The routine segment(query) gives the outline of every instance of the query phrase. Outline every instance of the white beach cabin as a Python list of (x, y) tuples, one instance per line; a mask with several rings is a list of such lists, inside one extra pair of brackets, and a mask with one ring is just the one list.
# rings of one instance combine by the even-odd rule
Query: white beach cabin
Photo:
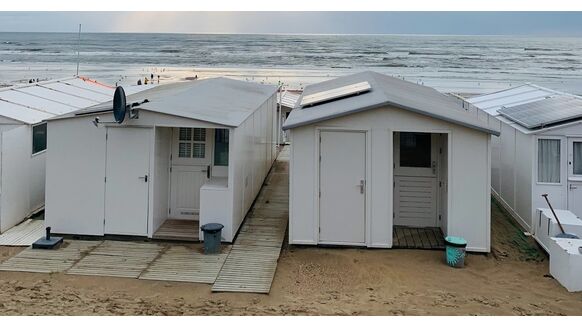
[(0, 233), (4, 232), (43, 207), (45, 199), (45, 162), (47, 143), (47, 125), (43, 120), (98, 104), (111, 98), (114, 92), (113, 88), (85, 78), (75, 77), (10, 87), (0, 89), (0, 229)]
[(278, 142), (281, 146), (289, 142), (286, 131), (282, 127), (290, 113), (296, 106), (301, 95), (301, 90), (281, 90), (278, 94), (278, 99), (279, 127), (279, 131)]
[(373, 72), (364, 72), (306, 86), (297, 108), (293, 110), (283, 126), (291, 132), (290, 179), (290, 206), (289, 241), (293, 244), (318, 244), (349, 245), (386, 248), (393, 248), (393, 233), (395, 226), (440, 228), (445, 235), (456, 235), (467, 239), (469, 251), (490, 252), (490, 134), (499, 135), (499, 122), (481, 110), (464, 108), (462, 101), (442, 94), (433, 89)]
[(530, 84), (520, 86), (485, 95), (469, 98), (469, 102), (495, 116), (502, 122), (501, 137), (492, 139), (492, 184), (493, 194), (527, 231), (535, 233), (534, 226), (540, 223), (540, 216), (535, 209), (548, 207), (541, 195), (547, 193), (554, 208), (567, 210), (582, 218), (582, 97), (556, 91)]
[(127, 103), (140, 103), (132, 109), (132, 118), (128, 117), (120, 124), (114, 122), (111, 99), (105, 104), (48, 120), (48, 133), (47, 180), (45, 222), (57, 233), (81, 235), (128, 235), (162, 239), (199, 240), (199, 225), (212, 222), (224, 224), (222, 235), (224, 241), (232, 241), (242, 221), (253, 202), (277, 154), (276, 135), (276, 87), (221, 78), (162, 85), (127, 97)]

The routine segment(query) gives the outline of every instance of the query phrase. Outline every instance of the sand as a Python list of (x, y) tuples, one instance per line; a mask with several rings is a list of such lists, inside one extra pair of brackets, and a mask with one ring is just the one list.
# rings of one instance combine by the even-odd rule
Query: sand
[[(548, 274), (548, 258), (529, 237), (525, 237), (514, 223), (494, 204), (492, 210), (492, 254), (468, 254), (465, 269), (452, 269), (443, 264), (443, 253), (439, 251), (405, 250), (379, 250), (305, 247), (284, 247), (270, 295), (211, 293), (209, 285), (144, 281), (133, 279), (79, 276), (60, 274), (43, 274), (0, 272), (0, 314), (5, 315), (254, 315), (582, 315), (582, 293), (569, 293)], [(3, 247), (0, 251), (0, 261), (23, 249)]]

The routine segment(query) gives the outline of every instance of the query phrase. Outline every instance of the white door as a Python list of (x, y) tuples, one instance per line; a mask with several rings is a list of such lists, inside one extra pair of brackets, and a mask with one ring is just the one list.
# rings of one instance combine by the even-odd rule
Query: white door
[(210, 176), (210, 170), (212, 151), (212, 145), (211, 130), (202, 128), (175, 128), (173, 132), (172, 156), (170, 190), (170, 210), (169, 217), (179, 219), (197, 220), (200, 207), (200, 189), (208, 180)]
[(142, 128), (108, 128), (107, 133), (106, 166), (105, 209), (105, 221), (104, 230), (106, 234), (127, 235), (146, 236), (148, 225), (148, 198), (150, 174), (149, 170), (150, 156), (151, 130)]
[(399, 225), (417, 227), (432, 227), (437, 226), (437, 174), (438, 152), (438, 135), (429, 133), (402, 132), (394, 134), (394, 225)]
[(582, 219), (582, 138), (569, 138), (568, 141), (569, 154), (568, 163), (568, 210), (570, 211)]
[(365, 205), (366, 153), (366, 133), (360, 132), (322, 131), (320, 135), (320, 198), (319, 239), (320, 243), (331, 244), (361, 245), (365, 243)]

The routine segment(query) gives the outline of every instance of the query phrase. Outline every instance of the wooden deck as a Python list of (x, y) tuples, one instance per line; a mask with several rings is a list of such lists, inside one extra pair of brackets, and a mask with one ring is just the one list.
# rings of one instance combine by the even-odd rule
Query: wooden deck
[(102, 276), (108, 276), (134, 278), (138, 278), (141, 274), (158, 256), (164, 247), (156, 243), (128, 242), (105, 240), (86, 256), (76, 263), (72, 268), (67, 271), (67, 274), (89, 275)]
[(444, 237), (442, 231), (437, 227), (419, 228), (400, 226), (394, 226), (393, 233), (393, 248), (422, 249), (444, 249)]
[(60, 248), (55, 250), (33, 249), (29, 247), (16, 255), (0, 264), (0, 271), (34, 272), (39, 273), (45, 273), (64, 272), (70, 268), (85, 255), (90, 251), (102, 243), (102, 241), (83, 241), (73, 240), (71, 241), (66, 241)]
[(0, 246), (29, 246), (40, 238), (45, 235), (44, 220), (29, 219), (9, 229), (0, 235)]
[(172, 245), (167, 248), (139, 277), (139, 279), (150, 280), (173, 281), (213, 284), (228, 255), (231, 246), (223, 246), (221, 254), (211, 255), (203, 255), (201, 245), (196, 249), (181, 245)]
[(286, 146), (279, 156), (256, 200), (255, 204), (245, 219), (233, 246), (212, 288), (213, 292), (236, 292), (269, 293), (276, 270), (279, 256), (286, 232), (288, 217), (288, 162), (289, 150)]
[(185, 220), (167, 219), (153, 235), (152, 239), (161, 240), (191, 241), (199, 241), (199, 221), (189, 220)]

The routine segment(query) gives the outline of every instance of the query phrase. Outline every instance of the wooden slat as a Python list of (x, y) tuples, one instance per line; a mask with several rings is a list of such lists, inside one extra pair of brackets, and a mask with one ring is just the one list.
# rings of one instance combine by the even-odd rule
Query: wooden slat
[(394, 226), (393, 230), (394, 230), (393, 234), (394, 238), (393, 243), (393, 248), (429, 249), (444, 249), (444, 237), (439, 227), (432, 227), (422, 228), (398, 226)]
[(167, 219), (158, 229), (152, 236), (153, 239), (162, 240), (195, 241), (199, 241), (199, 221), (187, 220), (183, 220)]
[(171, 246), (162, 253), (139, 277), (139, 279), (150, 280), (175, 281), (198, 283), (206, 283), (210, 284), (214, 283), (219, 272), (222, 267), (230, 249), (230, 246), (223, 247), (221, 254), (211, 255), (203, 255), (200, 250), (196, 250), (183, 246)]
[(51, 250), (33, 249), (29, 247), (13, 257), (3, 262), (0, 266), (0, 271), (9, 271), (32, 272), (44, 273), (61, 272), (68, 270), (70, 268), (89, 251), (103, 242), (100, 241), (65, 241), (64, 245), (60, 248), (55, 250)]
[(288, 149), (286, 153), (282, 152), (269, 175), (266, 179), (266, 183), (261, 190), (253, 207), (249, 212), (240, 230), (236, 240), (212, 288), (212, 292), (234, 292), (269, 293), (276, 270), (277, 263), (287, 227), (288, 215), (288, 159)]
[(37, 220), (29, 219), (9, 229), (0, 235), (0, 246), (29, 246), (36, 241), (42, 237), (45, 233), (44, 224), (44, 220)]

